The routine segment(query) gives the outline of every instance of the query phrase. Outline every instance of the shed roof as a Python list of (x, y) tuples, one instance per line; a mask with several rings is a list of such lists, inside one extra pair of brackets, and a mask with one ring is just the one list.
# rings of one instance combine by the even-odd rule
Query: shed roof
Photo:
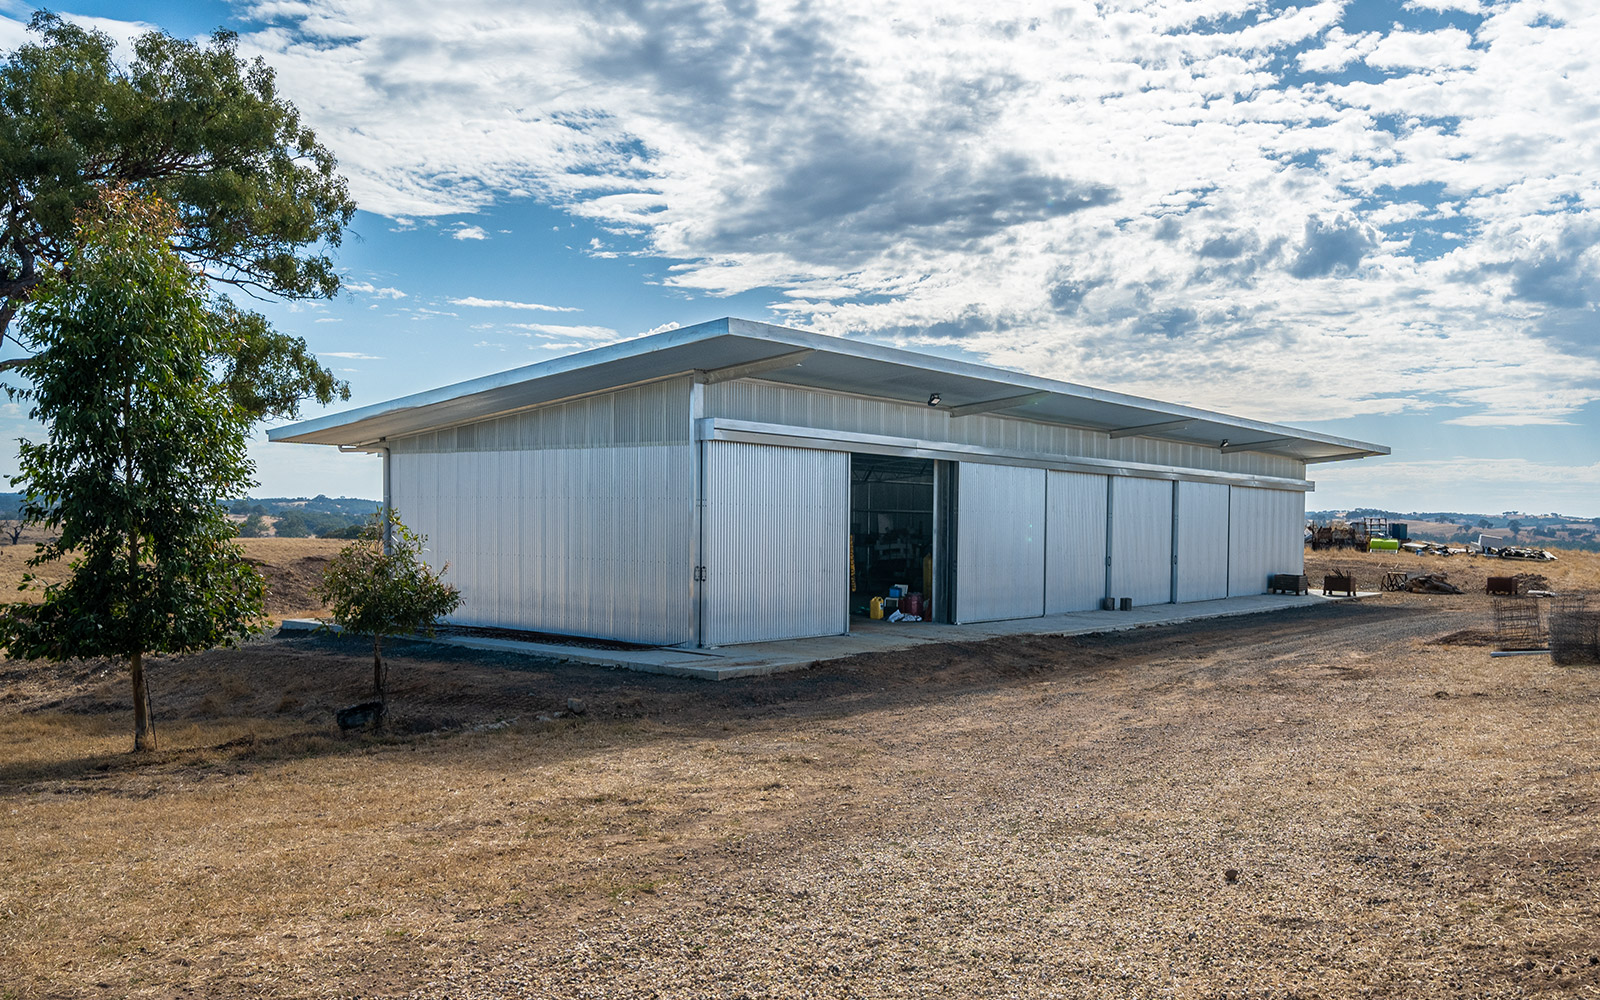
[(730, 317), (594, 349), (424, 392), (271, 429), (270, 441), (356, 446), (473, 421), (562, 400), (685, 373), (698, 373), (712, 381), (749, 377), (923, 405), (937, 392), (940, 408), (957, 417), (981, 412), (1107, 432), (1114, 436), (1146, 436), (1236, 451), (1266, 452), (1314, 463), (1389, 454), (1383, 446), (997, 368)]

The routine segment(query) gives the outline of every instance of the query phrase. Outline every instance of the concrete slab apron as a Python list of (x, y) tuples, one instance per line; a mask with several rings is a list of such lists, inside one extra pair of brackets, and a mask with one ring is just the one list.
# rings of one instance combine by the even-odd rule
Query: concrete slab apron
[[(1177, 605), (1169, 604), (1138, 607), (1128, 611), (1089, 611), (1004, 621), (954, 625), (876, 621), (853, 619), (850, 634), (752, 643), (709, 649), (675, 647), (629, 650), (607, 650), (574, 645), (463, 636), (434, 637), (427, 642), (660, 674), (722, 680), (803, 669), (828, 661), (862, 654), (906, 649), (924, 645), (1022, 635), (1081, 635), (1253, 614), (1353, 600), (1347, 597), (1330, 598), (1314, 595), (1259, 595)], [(283, 631), (307, 631), (321, 626), (315, 620), (291, 619), (282, 622)], [(1363, 592), (1356, 598), (1376, 595)]]

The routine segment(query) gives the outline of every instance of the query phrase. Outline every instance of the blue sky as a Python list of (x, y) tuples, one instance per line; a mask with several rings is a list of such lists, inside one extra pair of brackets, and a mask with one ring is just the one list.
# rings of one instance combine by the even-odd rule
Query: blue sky
[[(1556, 511), (1600, 517), (1600, 69), (1590, 55), (1600, 35), (1600, 6), (1586, 0), (1497, 0), (970, 3), (513, 3), (500, 0), (255, 0), (169, 3), (64, 3), (59, 10), (123, 38), (153, 26), (188, 37), (225, 25), (277, 69), (280, 88), (338, 157), (362, 209), (338, 258), (348, 290), (332, 303), (256, 305), (350, 379), (356, 406), (668, 327), (733, 315), (955, 356), (1390, 444), (1391, 458), (1313, 467), (1312, 507)], [(256, 444), (261, 494), (378, 494), (376, 463), (323, 448)], [(31, 6), (0, 0), (0, 49), (18, 45)], [(15, 408), (0, 414), (0, 436), (29, 433)]]

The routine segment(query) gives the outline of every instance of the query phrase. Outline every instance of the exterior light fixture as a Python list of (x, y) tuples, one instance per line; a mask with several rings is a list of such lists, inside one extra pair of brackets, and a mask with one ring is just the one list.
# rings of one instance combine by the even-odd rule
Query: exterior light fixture
[(937, 406), (941, 401), (941, 397), (939, 393), (935, 392), (930, 394), (927, 405), (931, 407)]

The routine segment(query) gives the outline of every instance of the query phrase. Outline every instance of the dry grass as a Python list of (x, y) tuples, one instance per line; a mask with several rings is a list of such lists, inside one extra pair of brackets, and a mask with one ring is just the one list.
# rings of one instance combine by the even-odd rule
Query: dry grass
[[(389, 736), (339, 737), (330, 709), (361, 697), (366, 651), (335, 639), (274, 640), (152, 666), (162, 752), (130, 757), (125, 679), (110, 665), (0, 666), (0, 964), (10, 996), (1024, 996), (1594, 996), (1600, 993), (1600, 808), (1599, 674), (1434, 640), (1484, 624), (1480, 600), (1391, 595), (1382, 601), (1102, 637), (1008, 639), (857, 659), (802, 674), (714, 685), (411, 646), (395, 660), (398, 714)], [(572, 695), (588, 701), (587, 715), (548, 719)]]
[[(316, 617), (326, 610), (311, 592), (328, 562), (348, 541), (311, 538), (254, 538), (238, 540), (247, 556), (267, 578), (267, 617), (275, 623), (287, 617)], [(47, 537), (36, 529), (25, 531), (17, 545), (0, 545), (0, 600), (38, 600), (38, 591), (16, 591), (24, 573), (33, 572), (42, 583), (60, 582), (71, 575), (65, 562), (57, 562), (31, 572), (25, 564), (35, 553), (37, 544)]]
[[(1469, 595), (1484, 596), (1486, 580), (1491, 576), (1513, 576), (1523, 573), (1543, 575), (1557, 591), (1600, 592), (1600, 553), (1572, 550), (1549, 550), (1558, 557), (1553, 563), (1459, 555), (1441, 556), (1377, 552), (1364, 553), (1341, 550), (1312, 551), (1308, 548), (1305, 555), (1306, 571), (1314, 586), (1320, 586), (1322, 573), (1338, 571), (1353, 573), (1359, 589), (1376, 590), (1384, 574), (1389, 572), (1442, 573)], [(1414, 599), (1419, 595), (1405, 595), (1397, 599)]]

